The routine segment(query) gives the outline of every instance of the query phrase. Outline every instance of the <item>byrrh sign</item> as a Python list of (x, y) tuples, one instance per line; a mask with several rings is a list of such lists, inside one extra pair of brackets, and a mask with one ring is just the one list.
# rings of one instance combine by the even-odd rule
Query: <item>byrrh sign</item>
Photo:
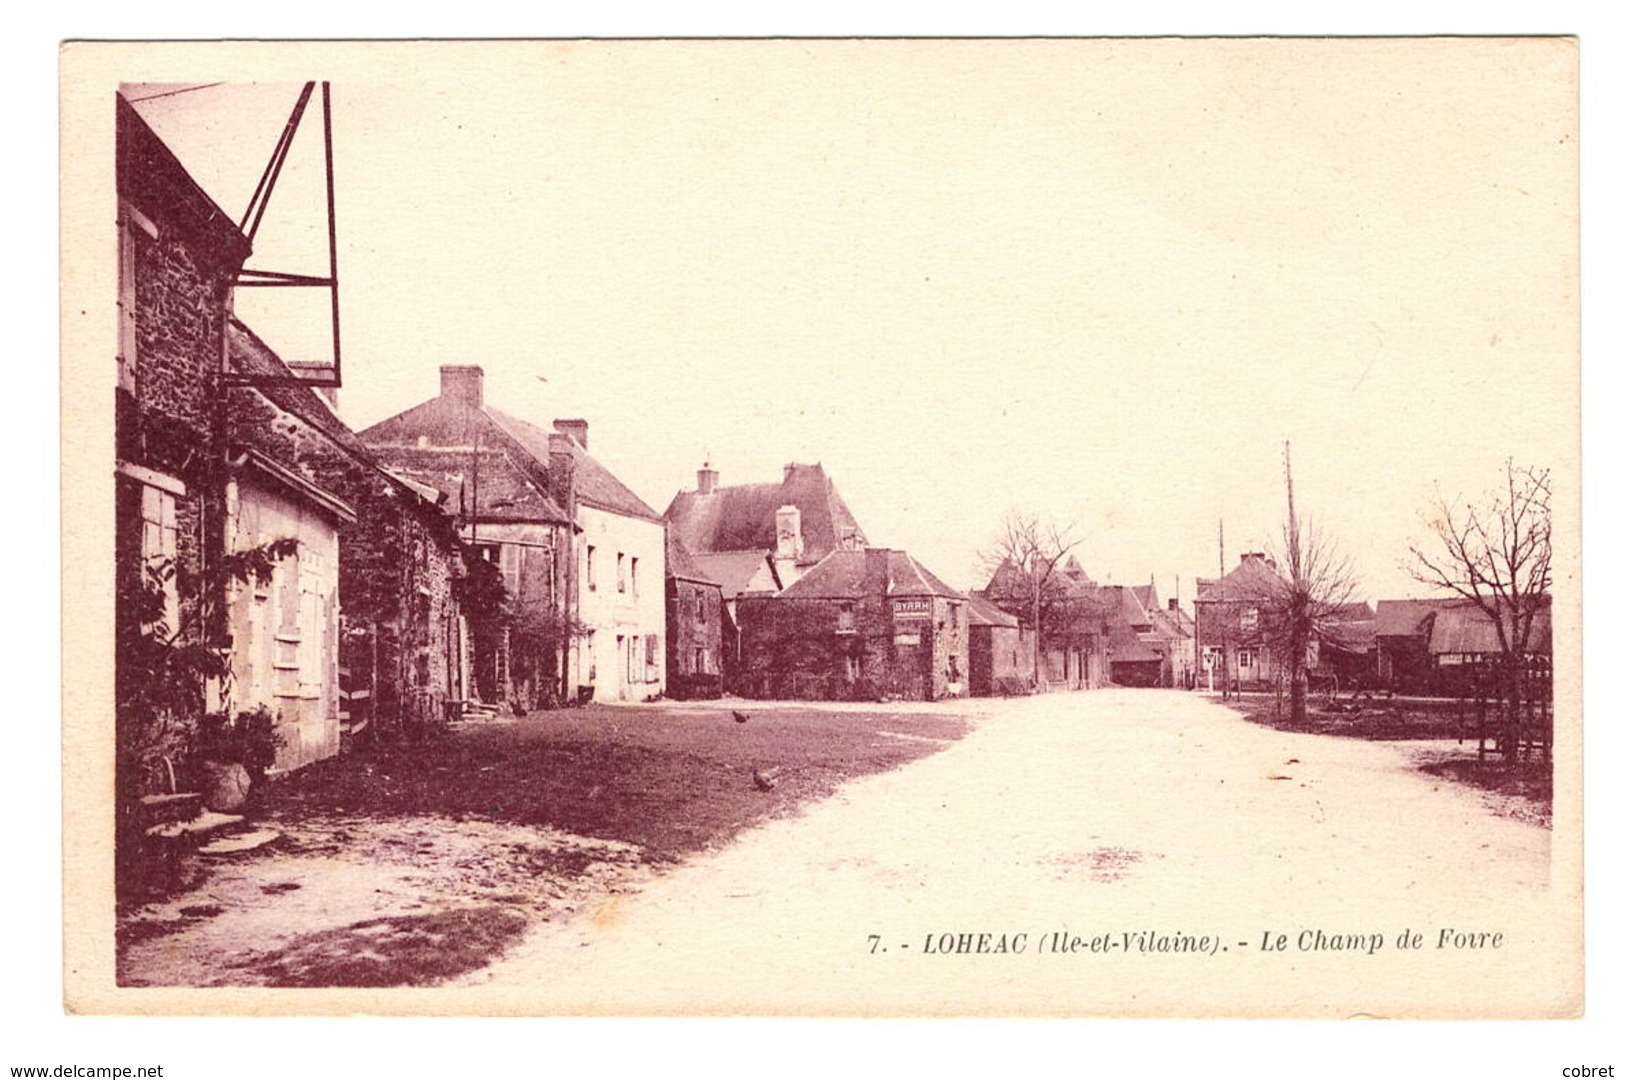
[(927, 597), (917, 599), (901, 599), (893, 601), (893, 618), (910, 619), (924, 619), (928, 620), (931, 616), (931, 602)]

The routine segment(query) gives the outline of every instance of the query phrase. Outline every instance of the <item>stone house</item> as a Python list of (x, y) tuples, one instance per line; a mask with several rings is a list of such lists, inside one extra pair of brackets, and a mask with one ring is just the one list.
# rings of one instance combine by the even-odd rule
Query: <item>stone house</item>
[(934, 700), (966, 694), (970, 668), (970, 598), (947, 585), (903, 551), (871, 547), (865, 550), (833, 550), (786, 588), (772, 594), (743, 594), (736, 600), (741, 638), (741, 687), (748, 696), (768, 698)]
[[(328, 680), (343, 703), (339, 717), (350, 730), (385, 736), (412, 735), (453, 718), (467, 694), (466, 625), (457, 594), (465, 578), (464, 547), (440, 492), (388, 472), (336, 414), (324, 394), (294, 381), (289, 367), (247, 327), (233, 320), (227, 330), (233, 385), (227, 394), (231, 443), (245, 463), (268, 458), (286, 463), (284, 471), (343, 500), (351, 513), (338, 524), (335, 566), (340, 613), (336, 677)], [(287, 679), (286, 662), (296, 654), (279, 629), (268, 631), (254, 613), (279, 586), (274, 580), (268, 587), (241, 585), (234, 600), (234, 636), (244, 663), (235, 677), (242, 696), (268, 702), (279, 693), (274, 683)], [(245, 468), (237, 481), (240, 529), (265, 534), (265, 522), (253, 523), (246, 491), (256, 471)]]
[(1281, 670), (1281, 664), (1268, 647), (1265, 634), (1268, 609), (1284, 583), (1273, 560), (1261, 552), (1243, 554), (1236, 568), (1218, 579), (1198, 578), (1195, 603), (1198, 653), (1202, 663), (1201, 680), (1213, 690), (1227, 685), (1244, 689), (1262, 689), (1273, 685)]
[(1166, 644), (1169, 661), (1169, 685), (1185, 688), (1195, 687), (1198, 670), (1194, 619), (1181, 607), (1178, 597), (1169, 597), (1166, 608), (1159, 608), (1152, 612), (1156, 633)]
[[(169, 717), (163, 738), (139, 729), (131, 708), (143, 675), (131, 658), (144, 627), (138, 598), (151, 570), (165, 567), (163, 627), (180, 639), (228, 658), (233, 678), (209, 678), (201, 689), (204, 709), (230, 714), (261, 702), (280, 714), (285, 744), (276, 764), (293, 768), (337, 751), (338, 531), (353, 520), (353, 508), (272, 453), (233, 446), (226, 408), (226, 384), (233, 289), (252, 246), (128, 102), (120, 96), (115, 103), (118, 272), (118, 326), (115, 422), (116, 679), (119, 691), (120, 792), (174, 784), (176, 768), (195, 748), (197, 717)], [(297, 540), (297, 553), (276, 564), (274, 579), (247, 601), (219, 572), (228, 555), (273, 540)], [(251, 628), (271, 649), (251, 676), (240, 640)]]
[(743, 594), (772, 594), (791, 585), (835, 550), (858, 551), (869, 543), (837, 488), (820, 464), (787, 463), (781, 481), (719, 486), (719, 472), (708, 463), (698, 470), (696, 488), (677, 493), (665, 512), (673, 537), (689, 555), (695, 568), (719, 584), (724, 605), (722, 668), (725, 688), (734, 688), (741, 670), (738, 601)]
[(682, 699), (715, 698), (721, 695), (725, 612), (721, 584), (700, 568), (668, 527), (666, 535), (666, 575), (667, 653), (666, 664), (668, 692), (672, 697)]
[(587, 452), (588, 424), (583, 420), (556, 420), (550, 432), (485, 403), (483, 369), (470, 365), (444, 365), (438, 396), (362, 431), (359, 437), (394, 472), (438, 491), (457, 507), (465, 542), (500, 571), (506, 596), (501, 619), (487, 632), (471, 628), (476, 688), (483, 699), (520, 710), (586, 698), (643, 700), (665, 691), (665, 526), (661, 517)]
[(1001, 610), (982, 593), (972, 591), (968, 595), (967, 612), (970, 628), (968, 669), (969, 673), (968, 692), (973, 696), (1025, 694), (1032, 691), (1032, 640), (1030, 632), (1023, 630), (1018, 619)]
[(1098, 587), (1074, 557), (1070, 556), (1056, 569), (1049, 572), (1047, 564), (1030, 575), (1007, 560), (996, 567), (981, 595), (998, 608), (1017, 619), (1025, 634), (1034, 635), (1034, 578), (1038, 581), (1040, 666), (1037, 690), (1087, 689), (1102, 686), (1109, 676), (1105, 656), (1109, 625), (1105, 603)]

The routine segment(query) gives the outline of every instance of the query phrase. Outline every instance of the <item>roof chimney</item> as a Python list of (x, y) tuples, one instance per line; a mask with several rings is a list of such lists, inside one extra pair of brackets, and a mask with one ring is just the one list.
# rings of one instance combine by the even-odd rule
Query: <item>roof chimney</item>
[(548, 439), (549, 459), (546, 474), (548, 494), (573, 520), (574, 514), (574, 496), (575, 460), (571, 449), (569, 436), (556, 432), (550, 434)]
[(1168, 597), (1168, 610), (1173, 611), (1179, 611), (1180, 603), (1178, 597)]
[(483, 405), (483, 369), (476, 365), (442, 365), (440, 369), (441, 383), (440, 396), (477, 407)]
[(698, 493), (703, 495), (712, 493), (717, 486), (718, 472), (707, 461), (697, 473)]
[(556, 419), (553, 424), (555, 430), (571, 437), (584, 451), (588, 448), (588, 422), (584, 419)]
[(801, 529), (801, 513), (799, 508), (793, 504), (781, 506), (776, 513), (776, 545), (775, 558), (793, 560), (798, 559), (805, 553)]

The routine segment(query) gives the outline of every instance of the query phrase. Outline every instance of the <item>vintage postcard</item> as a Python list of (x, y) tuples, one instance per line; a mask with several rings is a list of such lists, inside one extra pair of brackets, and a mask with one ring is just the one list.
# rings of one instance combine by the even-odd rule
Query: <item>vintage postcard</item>
[(66, 1001), (74, 1013), (1559, 1018), (1582, 1014), (1577, 41), (1513, 38), (728, 40), (67, 44), (61, 53), (65, 567)]

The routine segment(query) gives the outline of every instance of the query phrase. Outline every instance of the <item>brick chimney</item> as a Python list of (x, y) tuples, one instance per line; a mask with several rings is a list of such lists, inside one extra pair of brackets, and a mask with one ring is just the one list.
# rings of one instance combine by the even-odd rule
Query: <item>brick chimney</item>
[(707, 461), (697, 473), (698, 493), (704, 495), (712, 493), (717, 485), (718, 471), (712, 468)]
[(1179, 599), (1176, 597), (1168, 597), (1168, 610), (1173, 611), (1178, 611), (1180, 607)]
[(555, 430), (569, 436), (584, 450), (588, 448), (588, 422), (584, 419), (556, 419), (553, 424)]
[(483, 405), (483, 369), (476, 365), (442, 365), (440, 369), (441, 383), (440, 396), (477, 407)]

